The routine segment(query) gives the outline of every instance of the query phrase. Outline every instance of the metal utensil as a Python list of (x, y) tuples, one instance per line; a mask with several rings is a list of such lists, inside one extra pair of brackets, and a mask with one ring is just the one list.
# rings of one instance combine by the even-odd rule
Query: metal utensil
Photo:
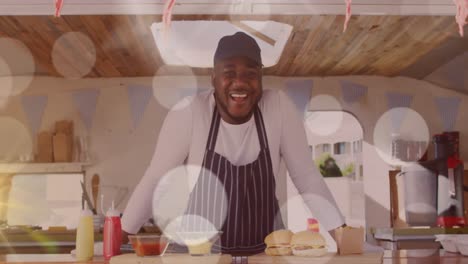
[(83, 193), (84, 200), (85, 200), (87, 204), (89, 209), (96, 215), (97, 213), (96, 209), (93, 206), (90, 198), (86, 190), (86, 188), (83, 181), (81, 181), (81, 185)]

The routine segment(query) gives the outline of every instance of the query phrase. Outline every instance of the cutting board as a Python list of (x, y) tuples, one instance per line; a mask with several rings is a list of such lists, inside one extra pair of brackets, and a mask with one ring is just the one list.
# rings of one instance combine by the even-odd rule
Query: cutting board
[(126, 254), (117, 256), (111, 258), (110, 264), (202, 264), (232, 264), (232, 256), (223, 254), (224, 255), (200, 256), (191, 256), (187, 254), (166, 254), (163, 256), (158, 256), (150, 257), (152, 256), (144, 257), (139, 257), (134, 254)]
[(263, 254), (248, 257), (248, 264), (314, 264), (378, 264), (382, 263), (382, 253), (370, 253), (366, 254), (346, 255), (339, 255), (331, 253), (321, 257), (308, 257), (286, 256), (276, 256), (274, 257)]

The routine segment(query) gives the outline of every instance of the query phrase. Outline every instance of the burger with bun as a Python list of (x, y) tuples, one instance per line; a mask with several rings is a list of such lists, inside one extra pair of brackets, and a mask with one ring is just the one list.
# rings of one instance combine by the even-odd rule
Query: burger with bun
[(327, 254), (326, 241), (322, 235), (318, 233), (310, 231), (303, 231), (297, 233), (292, 236), (291, 241), (291, 247), (293, 255), (297, 256), (312, 257), (319, 257)]
[(265, 253), (270, 256), (280, 256), (291, 255), (292, 253), (291, 248), (291, 244), (290, 244), (293, 234), (290, 230), (286, 230), (282, 229), (283, 230), (278, 230), (274, 231), (267, 236), (264, 241), (266, 245)]

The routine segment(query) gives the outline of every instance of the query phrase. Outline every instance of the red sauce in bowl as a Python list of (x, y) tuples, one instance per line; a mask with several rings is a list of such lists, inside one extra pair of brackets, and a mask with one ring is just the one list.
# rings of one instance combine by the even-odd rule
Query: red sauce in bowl
[(165, 250), (167, 246), (167, 242), (154, 242), (150, 243), (146, 242), (136, 242), (133, 246), (138, 257), (139, 256), (148, 256), (161, 255)]

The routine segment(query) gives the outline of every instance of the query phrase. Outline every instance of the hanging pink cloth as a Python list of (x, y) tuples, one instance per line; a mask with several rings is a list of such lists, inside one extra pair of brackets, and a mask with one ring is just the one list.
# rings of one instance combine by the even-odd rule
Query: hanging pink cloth
[(55, 17), (60, 17), (60, 12), (62, 8), (63, 4), (63, 0), (55, 0)]
[(347, 28), (351, 15), (351, 6), (352, 0), (345, 0), (346, 4), (346, 15), (344, 25), (343, 32), (345, 32)]
[(163, 18), (162, 18), (164, 27), (167, 31), (169, 29), (172, 19), (172, 10), (175, 4), (175, 0), (166, 0), (165, 6), (163, 14)]
[(455, 5), (456, 3), (457, 8), (457, 12), (455, 17), (456, 19), (456, 21), (459, 27), (459, 33), (462, 38), (464, 35), (464, 27), (467, 23), (466, 21), (468, 14), (468, 0), (454, 0)]

